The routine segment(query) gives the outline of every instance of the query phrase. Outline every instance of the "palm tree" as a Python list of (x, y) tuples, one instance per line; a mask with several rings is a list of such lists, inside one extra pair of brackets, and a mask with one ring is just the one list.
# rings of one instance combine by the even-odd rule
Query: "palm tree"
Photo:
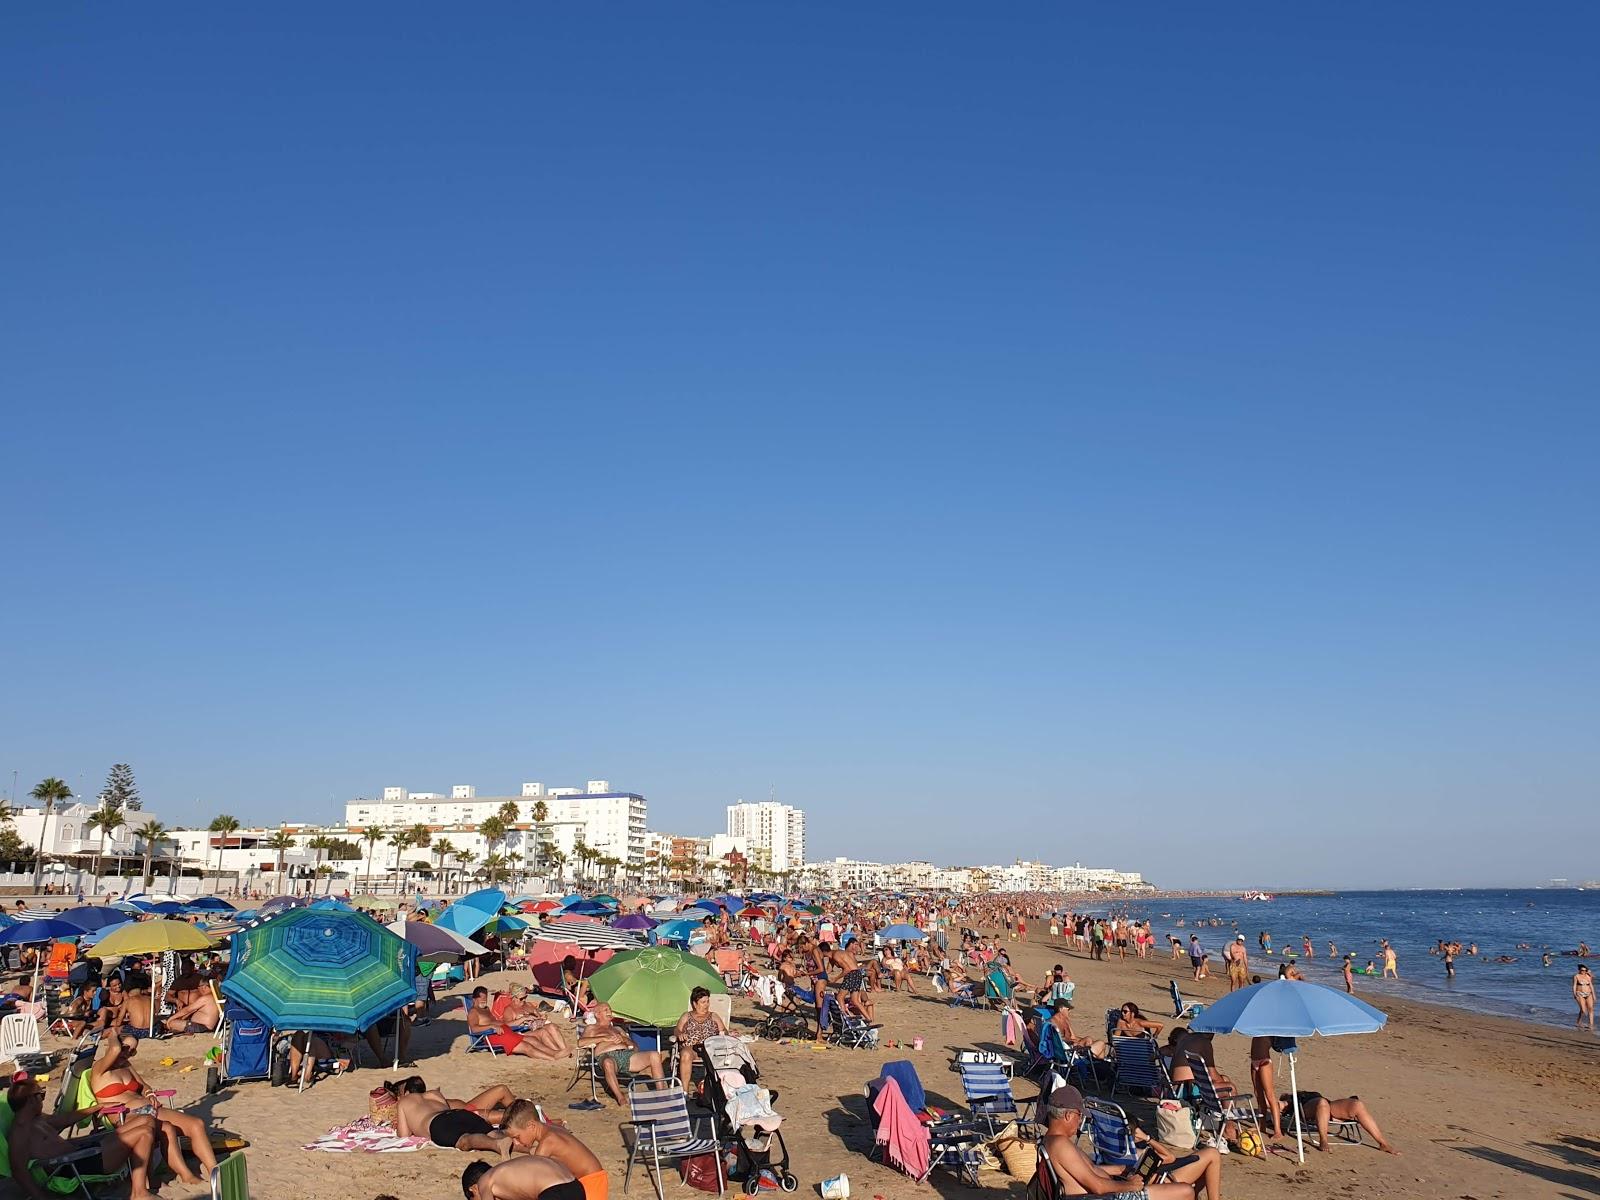
[(143, 888), (148, 889), (152, 882), (151, 868), (153, 856), (160, 843), (165, 840), (167, 829), (161, 822), (149, 819), (133, 831), (134, 835), (143, 842), (142, 870)]
[(575, 840), (573, 847), (572, 855), (578, 862), (578, 883), (581, 888), (587, 873), (587, 866), (594, 853), (582, 838)]
[(479, 823), (478, 831), (485, 840), (487, 852), (491, 854), (495, 852), (496, 845), (504, 842), (508, 831), (505, 822), (498, 816), (490, 816)]
[(368, 869), (367, 874), (368, 886), (369, 890), (372, 885), (372, 860), (373, 850), (377, 842), (383, 839), (385, 835), (384, 829), (379, 826), (371, 826), (364, 830), (361, 837), (367, 844), (367, 861)]
[(548, 858), (551, 850), (547, 832), (543, 827), (548, 818), (548, 807), (544, 800), (540, 799), (534, 805), (531, 812), (535, 849), (534, 863), (536, 868), (541, 866)]
[(320, 875), (324, 853), (331, 848), (331, 840), (327, 835), (319, 834), (308, 839), (306, 847), (314, 851), (313, 875)]
[(440, 839), (432, 843), (432, 850), (438, 859), (438, 870), (442, 878), (444, 874), (444, 862), (447, 857), (456, 853), (456, 849), (448, 839)]
[(491, 852), (483, 859), (488, 882), (492, 884), (497, 880), (499, 872), (507, 860), (498, 853)]
[(455, 858), (463, 873), (463, 879), (470, 872), (470, 868), (473, 863), (477, 861), (477, 853), (470, 851), (459, 851), (455, 853)]
[(32, 789), (30, 797), (42, 803), (44, 811), (38, 855), (36, 859), (33, 889), (36, 893), (40, 890), (44, 861), (48, 845), (47, 831), (50, 816), (56, 805), (74, 797), (71, 789), (62, 779), (48, 776)]
[(106, 837), (123, 823), (125, 814), (121, 806), (109, 799), (102, 796), (100, 808), (90, 815), (85, 822), (86, 827), (99, 829), (99, 844), (94, 861), (94, 874), (97, 890), (104, 854)]
[(563, 870), (564, 866), (568, 860), (566, 854), (558, 849), (552, 849), (547, 856), (549, 861), (556, 869), (556, 880), (558, 889), (564, 877)]
[(286, 828), (281, 827), (266, 841), (266, 846), (276, 852), (276, 873), (275, 877), (280, 893), (287, 890), (283, 886), (283, 876), (286, 851), (296, 848), (296, 839)]
[(518, 877), (517, 869), (518, 865), (523, 861), (523, 856), (520, 851), (512, 850), (505, 853), (505, 858), (510, 875), (509, 876), (514, 884)]
[(228, 836), (240, 828), (240, 822), (230, 814), (222, 814), (212, 819), (208, 827), (208, 832), (222, 835), (218, 838), (218, 865), (217, 870), (219, 885), (222, 874), (223, 854)]
[(400, 874), (400, 885), (402, 891), (410, 873), (405, 869), (401, 861), (404, 852), (412, 846), (414, 836), (412, 830), (408, 828), (394, 830), (386, 843), (395, 849), (394, 868)]

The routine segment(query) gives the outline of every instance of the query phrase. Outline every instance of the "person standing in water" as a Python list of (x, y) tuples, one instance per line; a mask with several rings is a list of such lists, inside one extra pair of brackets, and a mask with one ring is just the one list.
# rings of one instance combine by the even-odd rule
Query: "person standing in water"
[(1398, 974), (1395, 948), (1384, 938), (1383, 943), (1383, 955), (1384, 963), (1382, 974), (1384, 978), (1392, 977), (1399, 978)]
[(1453, 947), (1447, 944), (1444, 950), (1443, 959), (1447, 977), (1447, 980), (1453, 980), (1455, 973), (1455, 957)]
[(1344, 959), (1342, 973), (1347, 994), (1353, 994), (1353, 955), (1347, 954)]
[(1582, 1028), (1586, 1020), (1588, 1029), (1593, 1032), (1595, 1028), (1594, 1018), (1595, 998), (1594, 978), (1587, 964), (1580, 963), (1572, 979), (1572, 992), (1578, 1007), (1577, 1027)]

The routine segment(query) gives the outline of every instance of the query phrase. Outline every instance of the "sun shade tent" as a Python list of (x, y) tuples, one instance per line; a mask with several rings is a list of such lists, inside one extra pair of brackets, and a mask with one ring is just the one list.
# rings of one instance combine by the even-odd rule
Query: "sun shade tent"
[(1304, 1148), (1297, 1091), (1295, 1038), (1317, 1035), (1332, 1036), (1375, 1032), (1386, 1024), (1386, 1014), (1353, 996), (1320, 985), (1298, 980), (1278, 979), (1248, 987), (1228, 994), (1208, 1007), (1189, 1023), (1192, 1033), (1236, 1033), (1254, 1037), (1268, 1036), (1290, 1040), (1284, 1050), (1290, 1063), (1290, 1092), (1295, 1101), (1293, 1105), (1299, 1162), (1304, 1163)]

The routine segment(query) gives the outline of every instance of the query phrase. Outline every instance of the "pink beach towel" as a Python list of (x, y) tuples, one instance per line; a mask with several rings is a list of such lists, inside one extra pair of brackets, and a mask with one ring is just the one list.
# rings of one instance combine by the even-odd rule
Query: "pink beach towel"
[(898, 1084), (892, 1076), (887, 1076), (874, 1102), (874, 1109), (879, 1116), (875, 1137), (877, 1142), (885, 1147), (885, 1158), (919, 1182), (929, 1173), (930, 1141), (928, 1132), (908, 1106)]

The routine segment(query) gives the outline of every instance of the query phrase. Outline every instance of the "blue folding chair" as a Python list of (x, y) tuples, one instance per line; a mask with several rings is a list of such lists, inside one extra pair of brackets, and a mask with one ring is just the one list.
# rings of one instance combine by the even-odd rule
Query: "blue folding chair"
[(1115, 1072), (1112, 1090), (1114, 1094), (1119, 1091), (1142, 1097), (1160, 1099), (1174, 1095), (1174, 1090), (1166, 1065), (1161, 1059), (1154, 1039), (1146, 1035), (1136, 1036), (1116, 1036), (1111, 1039), (1115, 1063)]
[(468, 1053), (482, 1052), (487, 1051), (494, 1057), (498, 1052), (489, 1038), (496, 1032), (493, 1028), (475, 1032), (470, 1028), (470, 1017), (472, 1009), (472, 1003), (469, 997), (460, 997), (463, 1006), (464, 1016), (467, 1020)]
[(958, 1060), (957, 1067), (961, 1076), (966, 1101), (976, 1123), (984, 1124), (993, 1135), (1004, 1124), (1020, 1118), (1021, 1114), (1011, 1089), (1011, 1082), (1002, 1063)]

